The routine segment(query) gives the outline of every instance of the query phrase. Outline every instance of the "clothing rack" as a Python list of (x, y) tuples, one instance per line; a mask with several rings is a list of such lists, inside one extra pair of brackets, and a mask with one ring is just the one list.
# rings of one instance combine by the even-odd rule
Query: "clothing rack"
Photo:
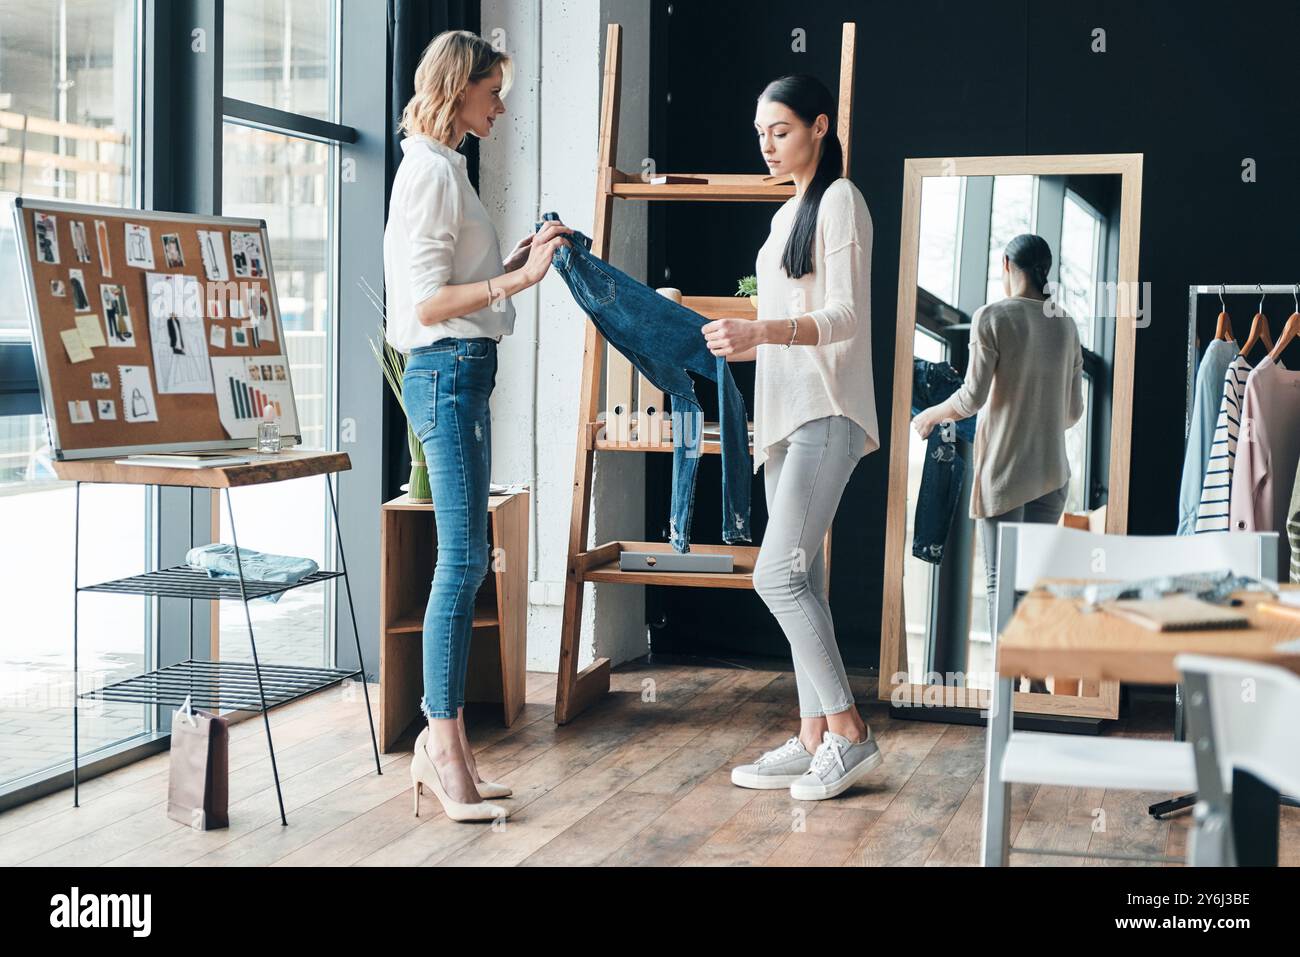
[[(1185, 443), (1189, 437), (1198, 363), (1197, 337), (1198, 305), (1201, 296), (1237, 296), (1300, 295), (1300, 284), (1200, 284), (1189, 286), (1188, 360), (1189, 368), (1185, 406)], [(1148, 814), (1158, 819), (1166, 815), (1195, 805), (1198, 797), (1194, 794), (1186, 794), (1149, 805)], [(1184, 707), (1181, 683), (1175, 686), (1175, 738), (1184, 740)], [(1297, 807), (1295, 797), (1283, 796), (1283, 802)]]
[[(668, 543), (618, 541), (588, 545), (588, 534), (595, 452), (673, 452), (670, 422), (663, 419), (663, 396), (645, 377), (637, 375), (637, 401), (633, 403), (633, 371), (630, 362), (615, 350), (609, 350), (594, 324), (587, 318), (578, 409), (577, 438), (555, 710), (555, 723), (565, 724), (610, 690), (610, 660), (600, 656), (580, 672), (577, 668), (585, 582), (753, 589), (753, 571), (759, 548), (753, 545), (691, 545), (692, 552), (732, 555), (734, 571), (726, 573), (624, 570), (619, 566), (622, 551), (672, 551)], [(610, 224), (615, 200), (735, 202), (783, 202), (795, 194), (791, 178), (759, 174), (688, 173), (665, 176), (662, 182), (647, 182), (640, 172), (628, 173), (616, 168), (619, 105), (621, 97), (621, 24), (607, 24), (598, 147), (596, 204), (590, 252), (603, 259), (610, 249)], [(849, 166), (855, 39), (855, 23), (842, 24), (837, 125), (846, 176)], [(711, 320), (727, 317), (756, 318), (756, 308), (746, 299), (729, 296), (683, 296), (682, 304)], [(719, 454), (721, 442), (706, 435), (700, 444), (702, 454)], [(829, 583), (830, 531), (822, 544)], [(602, 372), (605, 380), (605, 409), (598, 409)]]
[(1189, 285), (1188, 361), (1190, 370), (1187, 380), (1185, 411), (1185, 441), (1190, 432), (1198, 354), (1196, 330), (1198, 315), (1198, 301), (1201, 296), (1280, 295), (1294, 295), (1297, 291), (1297, 284), (1223, 284), (1205, 285)]

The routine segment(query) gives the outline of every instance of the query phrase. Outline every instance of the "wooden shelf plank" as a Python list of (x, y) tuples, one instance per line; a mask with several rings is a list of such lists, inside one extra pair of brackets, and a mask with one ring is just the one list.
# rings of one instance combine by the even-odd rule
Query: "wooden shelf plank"
[[(381, 510), (393, 510), (432, 511), (433, 507), (430, 502), (412, 503), (409, 499), (407, 493), (403, 493), (395, 498), (381, 505)], [(528, 489), (524, 488), (517, 491), (504, 494), (489, 496), (488, 505), (489, 514), (493, 512), (511, 500), (514, 495), (527, 493)]]
[[(499, 623), (494, 595), (493, 602), (489, 603), (481, 602), (475, 607), (472, 625), (473, 630), (498, 627)], [(411, 633), (421, 634), (423, 630), (423, 612), (399, 617), (390, 623), (385, 630), (390, 634)]]
[(575, 574), (583, 581), (614, 583), (753, 589), (753, 571), (759, 548), (755, 545), (691, 544), (691, 553), (734, 555), (735, 570), (729, 574), (682, 572), (636, 572), (622, 571), (619, 567), (619, 553), (626, 550), (671, 553), (671, 546), (664, 542), (617, 541), (609, 543), (587, 552), (580, 553), (574, 567)]
[(736, 318), (757, 319), (757, 310), (748, 297), (730, 296), (683, 296), (682, 305), (712, 320), (723, 318)]
[(794, 196), (794, 186), (787, 178), (758, 174), (680, 173), (668, 174), (670, 182), (655, 185), (644, 181), (639, 174), (630, 174), (611, 168), (607, 188), (610, 195), (620, 199), (655, 201), (663, 200), (684, 201), (749, 202), (755, 201), (782, 202)]

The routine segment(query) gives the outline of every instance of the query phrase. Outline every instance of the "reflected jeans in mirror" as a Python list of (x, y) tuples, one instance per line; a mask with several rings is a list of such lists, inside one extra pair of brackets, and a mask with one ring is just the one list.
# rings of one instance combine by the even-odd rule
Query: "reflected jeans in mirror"
[[(942, 563), (947, 538), (960, 506), (966, 465), (958, 451), (957, 439), (973, 443), (976, 419), (972, 417), (936, 427), (929, 436), (914, 519), (912, 553), (914, 557), (936, 564)], [(917, 358), (914, 362), (912, 394), (912, 415), (944, 401), (962, 385), (963, 379), (948, 362), (934, 362)]]
[[(718, 391), (722, 476), (722, 540), (727, 544), (752, 541), (749, 530), (752, 472), (745, 405), (725, 359), (710, 353), (700, 328), (710, 320), (662, 295), (591, 254), (591, 239), (576, 230), (567, 237), (572, 245), (559, 247), (552, 262), (577, 303), (592, 320), (601, 335), (657, 387), (672, 396), (673, 477), (669, 541), (676, 553), (688, 552), (695, 484), (703, 435), (703, 415), (688, 371), (715, 381)], [(559, 219), (555, 212), (547, 212), (542, 221)]]

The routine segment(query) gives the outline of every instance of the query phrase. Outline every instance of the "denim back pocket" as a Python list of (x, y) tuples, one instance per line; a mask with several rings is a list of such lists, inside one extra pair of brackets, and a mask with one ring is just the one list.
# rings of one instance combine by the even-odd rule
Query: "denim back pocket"
[(438, 370), (426, 369), (407, 369), (403, 377), (403, 402), (411, 429), (422, 443), (432, 432), (436, 426)]
[(593, 305), (602, 305), (612, 302), (615, 298), (615, 290), (616, 286), (614, 278), (606, 272), (591, 257), (583, 257), (578, 259), (571, 274), (573, 279)]

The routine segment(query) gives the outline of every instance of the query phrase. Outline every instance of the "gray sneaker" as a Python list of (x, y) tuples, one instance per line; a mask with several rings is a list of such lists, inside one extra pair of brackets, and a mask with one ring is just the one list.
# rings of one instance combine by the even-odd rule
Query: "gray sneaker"
[(808, 771), (790, 785), (791, 798), (801, 800), (819, 800), (834, 797), (846, 790), (881, 763), (882, 755), (868, 728), (867, 738), (855, 744), (844, 737), (829, 731), (824, 732), (823, 741), (815, 753)]
[(757, 789), (777, 789), (788, 788), (810, 768), (813, 758), (797, 736), (793, 736), (778, 748), (766, 752), (753, 763), (733, 768), (731, 776), (732, 783), (738, 786)]

